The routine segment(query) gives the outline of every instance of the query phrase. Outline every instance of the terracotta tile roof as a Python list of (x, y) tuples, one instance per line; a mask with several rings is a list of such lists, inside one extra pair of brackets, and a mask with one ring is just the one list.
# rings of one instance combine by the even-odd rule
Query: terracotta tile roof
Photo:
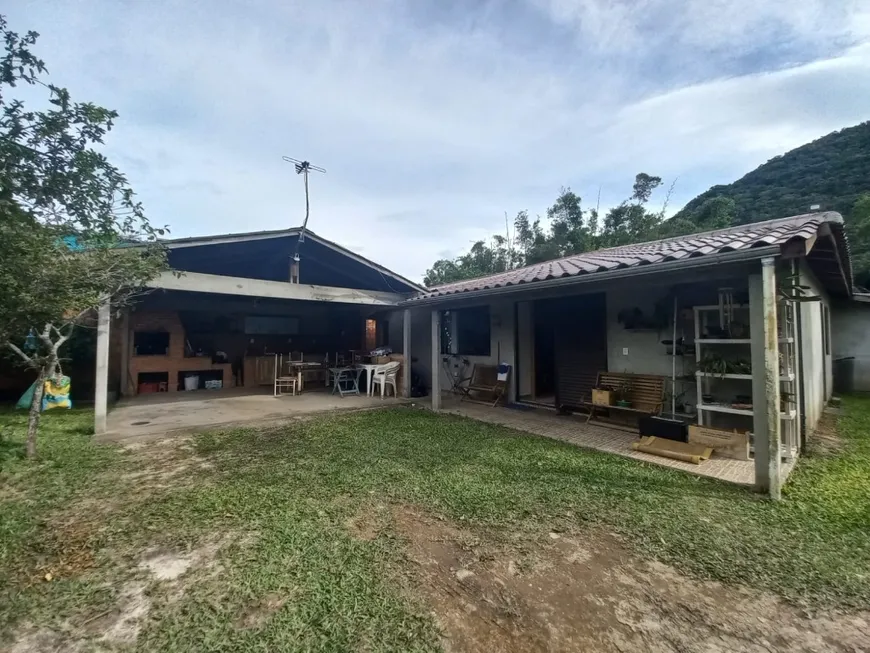
[(553, 279), (599, 273), (615, 269), (636, 267), (766, 246), (781, 245), (799, 239), (807, 239), (817, 235), (819, 228), (824, 224), (838, 225), (842, 233), (842, 217), (836, 212), (821, 212), (801, 215), (673, 238), (605, 249), (568, 256), (493, 275), (437, 286), (412, 298), (410, 302), (427, 299), (545, 281)]

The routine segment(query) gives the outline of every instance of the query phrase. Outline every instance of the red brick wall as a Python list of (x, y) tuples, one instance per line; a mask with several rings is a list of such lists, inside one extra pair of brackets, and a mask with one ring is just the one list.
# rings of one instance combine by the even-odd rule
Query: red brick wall
[[(231, 364), (217, 364), (212, 362), (210, 357), (185, 357), (185, 331), (177, 313), (169, 311), (140, 311), (131, 313), (129, 317), (130, 337), (129, 379), (127, 381), (124, 394), (135, 394), (137, 390), (138, 378), (139, 373), (155, 372), (160, 373), (166, 372), (168, 376), (168, 389), (171, 393), (177, 390), (178, 372), (189, 371), (221, 370), (223, 374), (223, 387), (234, 387), (234, 381)], [(133, 344), (133, 334), (137, 331), (167, 332), (169, 336), (168, 354), (164, 356), (136, 356)]]

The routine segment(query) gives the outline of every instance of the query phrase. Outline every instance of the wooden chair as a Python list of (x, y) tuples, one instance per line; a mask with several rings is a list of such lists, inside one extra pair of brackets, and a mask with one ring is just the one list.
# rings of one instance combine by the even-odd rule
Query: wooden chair
[(288, 393), (292, 396), (296, 395), (298, 387), (299, 375), (294, 373), (289, 369), (285, 374), (285, 362), (281, 355), (276, 355), (275, 374), (274, 384), (273, 388), (274, 396), (278, 397)]
[(493, 398), (491, 405), (495, 407), (503, 397), (507, 389), (508, 382), (511, 366), (505, 365), (506, 371), (499, 375), (499, 365), (476, 363), (473, 368), (471, 377), (468, 385), (464, 387), (464, 393), (460, 400), (466, 400), (489, 404), (489, 401), (481, 401), (474, 398), (471, 393), (487, 394)]
[(596, 387), (601, 388), (608, 388), (614, 391), (627, 388), (625, 395), (625, 400), (630, 402), (631, 406), (606, 405), (596, 404), (590, 401), (583, 403), (590, 408), (587, 423), (596, 416), (596, 411), (616, 411), (640, 415), (659, 415), (662, 411), (664, 399), (664, 377), (656, 375), (650, 375), (608, 372), (599, 372)]

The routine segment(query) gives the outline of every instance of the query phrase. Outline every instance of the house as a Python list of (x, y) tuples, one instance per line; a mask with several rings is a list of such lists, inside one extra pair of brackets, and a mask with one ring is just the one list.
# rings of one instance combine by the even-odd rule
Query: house
[(851, 298), (837, 298), (832, 307), (832, 321), (834, 368), (834, 388), (836, 392), (847, 393), (857, 392), (870, 394), (870, 293), (862, 292), (854, 292)]
[[(825, 211), (693, 235), (584, 253), (498, 274), (427, 289), (314, 234), (291, 230), (167, 241), (171, 266), (184, 274), (166, 273), (152, 283), (155, 290), (134, 311), (111, 323), (107, 310), (102, 311), (98, 341), (98, 388), (116, 387), (123, 394), (135, 393), (141, 383), (165, 383), (179, 389), (186, 373), (246, 387), (262, 383), (257, 358), (297, 350), (315, 358), (339, 351), (389, 345), (418, 376), (427, 380), (433, 409), (441, 409), (443, 394), (476, 363), (511, 365), (507, 401), (567, 412), (587, 410), (590, 393), (602, 371), (665, 376), (668, 409), (676, 407), (674, 418), (753, 433), (756, 486), (775, 494), (782, 480), (782, 462), (794, 460), (832, 392), (831, 305), (852, 296), (851, 269), (841, 216)], [(97, 429), (105, 428), (106, 392), (97, 393)], [(412, 375), (405, 372), (403, 390), (408, 394)], [(295, 248), (301, 247), (300, 263), (294, 263)]]
[[(510, 401), (550, 406), (563, 411), (585, 410), (599, 371), (662, 375), (669, 380), (667, 404), (683, 404), (683, 417), (725, 428), (752, 430), (754, 441), (756, 486), (764, 490), (781, 483), (781, 459), (793, 460), (817, 422), (832, 391), (831, 304), (853, 294), (849, 252), (840, 215), (824, 211), (703, 233), (574, 255), (486, 277), (439, 286), (417, 294), (403, 302), (411, 323), (410, 349), (404, 355), (420, 361), (433, 387), (445, 391), (468, 364), (507, 362), (513, 369), (507, 394)], [(742, 374), (698, 369), (711, 360), (724, 360), (743, 366)], [(668, 355), (675, 333), (680, 356)], [(432, 407), (439, 408), (441, 393), (433, 392)]]

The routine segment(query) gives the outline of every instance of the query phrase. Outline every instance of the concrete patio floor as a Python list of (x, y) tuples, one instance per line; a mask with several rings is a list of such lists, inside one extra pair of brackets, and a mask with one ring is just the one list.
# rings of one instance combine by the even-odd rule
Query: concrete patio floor
[(108, 431), (100, 440), (116, 441), (140, 438), (152, 438), (223, 425), (248, 424), (286, 419), (328, 411), (373, 408), (402, 403), (403, 399), (360, 396), (340, 397), (321, 388), (306, 391), (295, 396), (274, 397), (270, 387), (256, 390), (238, 388), (214, 391), (204, 390), (188, 392), (146, 394), (122, 399), (111, 408), (108, 414)]
[[(552, 410), (531, 408), (522, 410), (488, 406), (471, 402), (460, 402), (452, 397), (445, 397), (442, 402), (444, 411), (542, 436), (560, 440), (576, 445), (622, 456), (707, 477), (743, 485), (754, 485), (754, 460), (743, 461), (714, 457), (697, 465), (650, 454), (634, 451), (630, 446), (639, 436), (629, 432), (595, 424), (585, 424), (585, 416), (576, 415), (559, 415)], [(784, 462), (782, 466), (783, 482), (787, 478), (795, 464)]]

